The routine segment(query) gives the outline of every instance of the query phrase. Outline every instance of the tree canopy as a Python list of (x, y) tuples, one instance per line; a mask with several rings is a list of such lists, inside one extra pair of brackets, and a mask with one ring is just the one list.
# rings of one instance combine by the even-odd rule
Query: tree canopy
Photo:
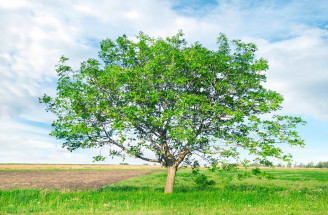
[[(100, 44), (99, 59), (89, 59), (83, 62), (77, 71), (67, 65), (68, 58), (62, 57), (57, 68), (58, 78), (57, 95), (53, 98), (44, 94), (40, 101), (47, 104), (47, 110), (55, 114), (57, 118), (52, 125), (54, 129), (50, 135), (66, 140), (62, 145), (71, 151), (80, 148), (88, 148), (110, 146), (108, 156), (130, 156), (150, 162), (157, 162), (169, 169), (168, 180), (165, 192), (172, 192), (175, 173), (178, 167), (184, 163), (189, 164), (194, 161), (202, 160), (212, 165), (218, 165), (230, 158), (241, 162), (245, 150), (253, 158), (263, 164), (270, 165), (273, 157), (287, 162), (291, 156), (283, 151), (278, 143), (303, 146), (304, 142), (295, 130), (297, 124), (305, 123), (300, 117), (273, 115), (272, 113), (281, 109), (283, 98), (279, 93), (265, 88), (263, 84), (266, 80), (266, 73), (269, 63), (264, 59), (256, 57), (257, 47), (252, 43), (244, 43), (239, 40), (230, 41), (223, 33), (217, 39), (217, 49), (211, 50), (197, 42), (190, 45), (183, 38), (183, 33), (179, 32), (175, 36), (166, 38), (153, 38), (142, 33), (137, 36), (137, 40), (132, 40), (124, 35), (115, 40), (105, 39)], [(96, 156), (95, 160), (104, 160), (103, 156)]]

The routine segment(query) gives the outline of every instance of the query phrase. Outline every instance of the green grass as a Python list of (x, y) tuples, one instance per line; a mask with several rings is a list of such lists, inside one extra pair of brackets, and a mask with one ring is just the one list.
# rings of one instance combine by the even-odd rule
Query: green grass
[(218, 183), (212, 188), (202, 189), (196, 186), (190, 177), (190, 170), (184, 169), (177, 173), (175, 188), (175, 192), (171, 194), (163, 194), (166, 177), (166, 173), (160, 172), (136, 178), (131, 179), (96, 190), (82, 191), (59, 190), (0, 190), (0, 214), (296, 214), (328, 214), (328, 170), (298, 169), (272, 169), (266, 170), (275, 176), (276, 180), (250, 178), (240, 181), (234, 179), (230, 184), (222, 183), (215, 174), (211, 173), (211, 177)]

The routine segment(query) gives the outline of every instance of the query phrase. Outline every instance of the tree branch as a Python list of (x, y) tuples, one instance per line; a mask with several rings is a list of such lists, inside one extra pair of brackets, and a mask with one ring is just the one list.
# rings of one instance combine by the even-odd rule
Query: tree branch
[(108, 140), (106, 141), (108, 142), (114, 145), (115, 145), (123, 150), (127, 153), (135, 157), (136, 158), (137, 158), (150, 162), (160, 162), (160, 160), (158, 159), (152, 159), (146, 158), (140, 155), (138, 155), (131, 153), (129, 149), (126, 147), (118, 143), (110, 137), (107, 131), (103, 128), (103, 130), (105, 133)]

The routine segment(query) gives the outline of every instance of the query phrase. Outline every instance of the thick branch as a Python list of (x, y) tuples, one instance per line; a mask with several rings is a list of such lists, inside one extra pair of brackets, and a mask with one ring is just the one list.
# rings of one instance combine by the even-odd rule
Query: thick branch
[(131, 153), (129, 149), (126, 147), (118, 143), (109, 136), (107, 131), (104, 129), (103, 129), (105, 133), (107, 138), (108, 138), (108, 139), (107, 143), (108, 142), (112, 144), (117, 146), (123, 150), (127, 153), (130, 154), (136, 158), (137, 158), (150, 162), (160, 162), (160, 160), (158, 159), (151, 159), (143, 157), (143, 156)]
[(149, 133), (144, 130), (141, 126), (135, 126), (135, 128), (145, 135), (146, 135), (149, 140), (154, 147), (160, 152), (163, 154), (164, 154), (164, 152), (160, 147), (153, 139), (149, 134)]
[(165, 152), (165, 156), (170, 159), (173, 160), (175, 160), (175, 157), (171, 154), (168, 146), (166, 140), (166, 136), (163, 142), (163, 147)]
[(183, 161), (187, 154), (188, 156), (188, 154), (192, 152), (189, 150), (189, 146), (187, 146), (185, 150), (181, 153), (180, 154), (180, 155), (176, 161), (174, 163), (175, 166), (177, 166)]

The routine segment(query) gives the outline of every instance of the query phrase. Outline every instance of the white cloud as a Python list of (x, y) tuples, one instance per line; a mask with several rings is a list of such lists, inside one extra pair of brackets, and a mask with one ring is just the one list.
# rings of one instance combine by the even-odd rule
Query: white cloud
[(284, 105), (284, 111), (291, 114), (299, 114), (308, 115), (321, 120), (328, 120), (328, 60), (328, 40), (326, 38), (328, 31), (319, 29), (308, 29), (302, 34), (294, 38), (274, 43), (264, 42), (259, 44), (260, 54), (269, 60), (270, 69), (268, 73), (268, 87), (282, 93), (285, 99)]
[(25, 163), (88, 163), (92, 162), (92, 157), (87, 153), (83, 153), (79, 152), (73, 154), (64, 149), (52, 138), (48, 136), (49, 130), (40, 128), (26, 124), (23, 124), (19, 122), (3, 120), (0, 123), (0, 163), (14, 163), (18, 162)]
[(28, 2), (24, 0), (12, 0), (10, 1), (0, 1), (0, 8), (3, 7), (1, 8), (11, 9), (15, 9), (24, 7), (28, 6)]

